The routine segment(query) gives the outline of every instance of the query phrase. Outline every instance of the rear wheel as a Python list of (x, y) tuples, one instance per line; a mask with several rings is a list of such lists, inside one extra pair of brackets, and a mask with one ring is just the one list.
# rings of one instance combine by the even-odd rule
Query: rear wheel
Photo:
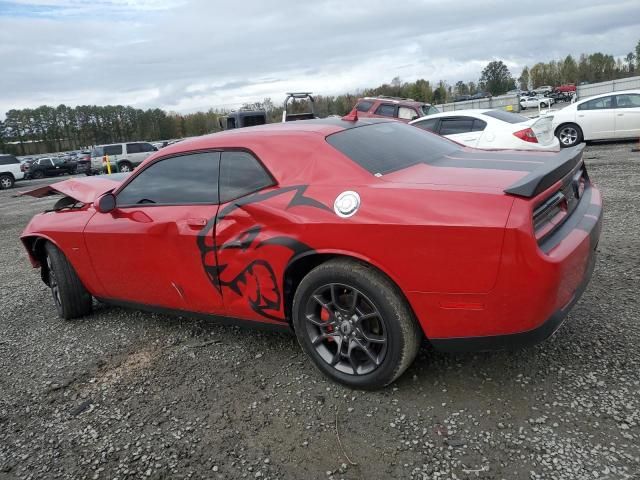
[(63, 254), (56, 246), (51, 243), (47, 243), (45, 247), (46, 259), (46, 263), (48, 271), (48, 282), (58, 314), (61, 318), (70, 319), (83, 316), (89, 314), (92, 309), (92, 296), (83, 285), (74, 269)]
[(124, 172), (122, 173), (130, 172), (133, 170), (132, 165), (128, 162), (122, 162), (118, 164), (118, 168), (119, 172)]
[(574, 146), (582, 142), (583, 138), (583, 134), (579, 126), (572, 123), (560, 125), (556, 131), (556, 137), (559, 139), (561, 147), (565, 148)]
[(540, 106), (543, 108), (549, 107), (548, 106), (548, 104), (544, 102), (541, 102)]
[(8, 189), (13, 187), (15, 182), (13, 176), (8, 174), (2, 174), (4, 175), (0, 175), (0, 189)]
[(356, 261), (339, 259), (324, 263), (312, 270), (301, 282), (295, 293), (292, 310), (294, 326), (299, 343), (320, 370), (334, 381), (356, 388), (372, 389), (386, 386), (400, 376), (416, 358), (422, 335), (412, 312), (396, 286), (386, 277), (372, 268)]

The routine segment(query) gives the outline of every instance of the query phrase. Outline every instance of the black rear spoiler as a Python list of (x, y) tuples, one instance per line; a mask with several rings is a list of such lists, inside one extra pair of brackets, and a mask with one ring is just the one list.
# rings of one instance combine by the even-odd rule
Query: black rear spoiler
[(530, 198), (535, 196), (541, 193), (563, 178), (575, 169), (581, 162), (585, 144), (580, 145), (562, 150), (552, 157), (547, 160), (544, 165), (539, 168), (504, 190), (505, 193)]

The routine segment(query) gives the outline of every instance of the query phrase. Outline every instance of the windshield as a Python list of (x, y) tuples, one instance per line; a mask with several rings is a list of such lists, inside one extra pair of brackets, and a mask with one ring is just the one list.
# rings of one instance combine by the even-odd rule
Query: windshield
[(103, 155), (103, 148), (101, 147), (96, 147), (92, 149), (91, 154), (92, 157), (102, 157)]
[(421, 109), (424, 116), (439, 113), (441, 112), (435, 107), (431, 105), (422, 105)]
[(493, 110), (489, 111), (486, 111), (482, 114), (508, 123), (515, 124), (525, 122), (530, 120), (530, 119), (522, 115), (502, 110)]

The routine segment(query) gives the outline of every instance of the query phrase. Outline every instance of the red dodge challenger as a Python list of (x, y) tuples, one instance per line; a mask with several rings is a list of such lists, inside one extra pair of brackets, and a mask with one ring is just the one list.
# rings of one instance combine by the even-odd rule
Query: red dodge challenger
[(35, 216), (20, 236), (34, 267), (40, 267), (42, 279), (51, 288), (59, 316), (67, 319), (90, 314), (93, 296), (102, 302), (157, 311), (183, 313), (293, 329), (303, 349), (323, 373), (336, 381), (358, 388), (377, 388), (391, 383), (411, 364), (424, 337), (437, 349), (454, 351), (508, 348), (536, 343), (552, 335), (586, 287), (593, 270), (602, 217), (601, 195), (588, 176), (582, 159), (583, 145), (555, 153), (474, 150), (400, 122), (372, 119), (355, 120), (344, 117), (268, 125), (228, 131), (181, 142), (153, 154), (134, 173), (72, 179), (26, 192), (34, 196), (63, 194), (51, 210)]

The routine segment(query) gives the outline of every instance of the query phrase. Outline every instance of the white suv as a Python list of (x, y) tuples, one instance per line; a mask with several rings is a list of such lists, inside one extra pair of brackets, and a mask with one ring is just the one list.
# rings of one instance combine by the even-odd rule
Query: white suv
[(148, 142), (130, 142), (128, 143), (123, 143), (103, 145), (94, 147), (91, 152), (91, 165), (90, 170), (87, 174), (103, 173), (106, 169), (106, 157), (108, 157), (109, 164), (112, 172), (130, 172), (154, 152), (158, 149)]
[(4, 155), (0, 154), (0, 189), (7, 189), (13, 187), (16, 180), (24, 179), (24, 173), (21, 168), (21, 163), (14, 155)]

